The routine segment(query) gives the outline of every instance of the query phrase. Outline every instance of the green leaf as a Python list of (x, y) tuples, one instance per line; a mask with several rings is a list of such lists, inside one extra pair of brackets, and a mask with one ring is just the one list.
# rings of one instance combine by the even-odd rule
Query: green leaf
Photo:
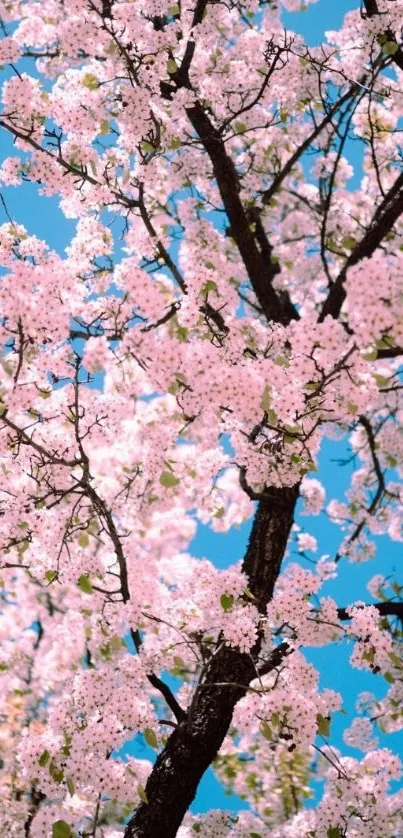
[(124, 641), (119, 636), (115, 635), (110, 639), (109, 643), (110, 649), (113, 651), (120, 651), (125, 645)]
[(369, 350), (362, 355), (363, 359), (370, 362), (373, 361), (377, 360), (378, 354), (378, 352), (376, 348)]
[(78, 543), (81, 547), (86, 548), (89, 544), (89, 537), (87, 533), (83, 532), (82, 532), (79, 537), (78, 539)]
[(65, 742), (63, 746), (62, 747), (62, 752), (65, 756), (69, 756), (70, 754), (72, 739), (73, 738), (65, 733), (64, 735), (65, 737)]
[(301, 428), (296, 424), (293, 425), (289, 424), (285, 424), (284, 426), (284, 430), (287, 434), (296, 436), (297, 435), (301, 432)]
[(147, 153), (156, 151), (153, 145), (153, 144), (147, 141), (142, 141), (140, 144), (140, 148), (143, 153)]
[(167, 63), (167, 70), (169, 74), (173, 74), (176, 72), (177, 68), (177, 67), (176, 63), (174, 59), (169, 59)]
[(356, 246), (357, 242), (357, 241), (354, 237), (350, 235), (345, 235), (347, 236), (344, 236), (341, 242), (343, 248), (348, 249), (346, 250), (351, 250)]
[(327, 838), (341, 838), (342, 834), (340, 828), (336, 826), (337, 827), (329, 827), (327, 831)]
[(52, 824), (52, 838), (70, 838), (73, 834), (70, 827), (68, 823), (63, 820), (59, 820)]
[(401, 658), (395, 653), (394, 652), (390, 652), (389, 654), (388, 652), (388, 656), (392, 662), (397, 668), (402, 669), (403, 667), (403, 662)]
[(43, 767), (46, 765), (50, 757), (50, 755), (49, 751), (45, 750), (44, 750), (38, 760), (40, 766)]
[(330, 718), (326, 717), (321, 714), (317, 714), (317, 730), (318, 734), (326, 738), (328, 738), (330, 734)]
[(242, 134), (247, 130), (247, 126), (245, 123), (241, 122), (236, 122), (234, 127), (236, 135), (237, 134)]
[(375, 653), (373, 649), (368, 649), (364, 651), (361, 658), (371, 664), (373, 664), (375, 659)]
[(195, 833), (199, 834), (201, 829), (201, 827), (200, 823), (196, 823), (192, 825), (192, 829)]
[(64, 778), (64, 774), (63, 769), (59, 768), (52, 759), (48, 767), (49, 773), (53, 780), (57, 783), (61, 783)]
[(182, 326), (178, 326), (177, 333), (177, 335), (179, 342), (183, 343), (187, 341), (188, 337), (189, 331), (186, 327)]
[(262, 838), (261, 834), (259, 833), (254, 832), (250, 832), (249, 834), (249, 838)]
[(390, 336), (388, 336), (384, 335), (381, 339), (376, 340), (376, 345), (377, 349), (387, 349), (395, 347), (395, 343), (394, 339)]
[(57, 571), (51, 570), (49, 570), (45, 572), (45, 577), (48, 582), (52, 582), (59, 577)]
[(104, 659), (109, 660), (111, 656), (111, 651), (109, 643), (106, 643), (100, 647), (99, 651)]
[(158, 740), (154, 730), (150, 729), (151, 728), (146, 728), (144, 732), (144, 738), (148, 745), (154, 749), (158, 749)]
[(98, 88), (99, 86), (99, 81), (97, 77), (93, 74), (91, 73), (86, 73), (81, 81), (81, 84), (85, 87), (90, 90), (94, 90)]
[(225, 508), (222, 506), (217, 509), (217, 510), (214, 514), (213, 518), (219, 519), (223, 518), (223, 517), (225, 513)]
[(271, 741), (272, 739), (272, 732), (270, 726), (264, 721), (262, 721), (259, 726), (260, 731), (262, 735), (266, 740)]
[(19, 544), (17, 548), (19, 555), (21, 555), (29, 548), (30, 544), (31, 543), (27, 540), (25, 540)]
[(180, 479), (179, 479), (171, 472), (166, 471), (161, 473), (159, 480), (160, 484), (165, 488), (171, 488), (175, 487), (180, 483)]
[(261, 409), (266, 413), (268, 412), (270, 408), (271, 398), (271, 389), (268, 385), (264, 389), (260, 404)]
[(75, 786), (73, 780), (70, 778), (72, 777), (67, 777), (66, 780), (67, 787), (69, 792), (70, 796), (73, 796), (75, 793)]
[(101, 121), (100, 125), (100, 129), (99, 133), (102, 135), (106, 135), (110, 133), (110, 124), (108, 120), (105, 119)]
[(387, 387), (390, 385), (391, 379), (388, 377), (384, 376), (380, 374), (376, 374), (375, 373), (374, 378), (378, 387), (381, 388)]
[[(203, 293), (208, 293), (211, 291), (217, 291), (217, 284), (212, 280), (207, 280), (202, 289)], [(213, 263), (208, 263), (211, 264)]]
[(176, 5), (169, 6), (168, 9), (168, 14), (173, 16), (179, 14), (180, 12), (180, 10), (179, 5), (175, 4)]
[(231, 610), (233, 606), (234, 602), (234, 597), (231, 595), (225, 593), (221, 595), (220, 600), (221, 606), (225, 613)]
[(382, 46), (382, 50), (386, 55), (391, 56), (395, 55), (398, 51), (399, 50), (399, 46), (397, 42), (393, 41), (386, 41)]
[(148, 804), (148, 800), (144, 787), (140, 782), (137, 787), (137, 792), (140, 798), (144, 803)]
[(81, 591), (87, 594), (91, 594), (93, 590), (93, 586), (88, 576), (89, 575), (83, 574), (79, 577), (78, 583), (77, 584)]
[(289, 362), (287, 358), (283, 355), (280, 355), (275, 358), (274, 363), (279, 366), (284, 367), (289, 367)]
[(270, 409), (266, 411), (267, 415), (267, 421), (269, 425), (273, 426), (277, 426), (278, 422), (278, 418), (274, 410)]

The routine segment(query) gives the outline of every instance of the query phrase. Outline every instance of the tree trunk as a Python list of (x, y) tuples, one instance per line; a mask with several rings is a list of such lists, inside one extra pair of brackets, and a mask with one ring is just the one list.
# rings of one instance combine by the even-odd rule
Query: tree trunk
[[(250, 656), (223, 645), (211, 659), (201, 676), (185, 720), (178, 724), (157, 759), (146, 785), (147, 804), (142, 801), (126, 829), (124, 838), (174, 838), (195, 795), (201, 778), (216, 756), (229, 729), (235, 704), (245, 695), (250, 681), (256, 678), (256, 662), (262, 641), (260, 636)], [(292, 523), (299, 486), (291, 488), (266, 488), (257, 510), (243, 567), (249, 578), (249, 586), (262, 614), (273, 594)], [(275, 668), (281, 661), (283, 653), (276, 649), (271, 656), (270, 667)], [(265, 672), (271, 669), (265, 664)]]

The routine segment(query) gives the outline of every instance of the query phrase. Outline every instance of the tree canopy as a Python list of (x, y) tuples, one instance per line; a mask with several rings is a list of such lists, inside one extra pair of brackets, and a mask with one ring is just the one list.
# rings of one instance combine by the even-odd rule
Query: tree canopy
[[(3, 835), (52, 838), (187, 838), (199, 834), (204, 838), (394, 838), (403, 833), (403, 793), (394, 783), (401, 775), (400, 759), (376, 735), (401, 730), (403, 718), (403, 584), (369, 568), (359, 601), (347, 590), (339, 602), (325, 588), (343, 566), (373, 559), (378, 535), (403, 541), (403, 417), (401, 365), (403, 352), (402, 0), (361, 0), (318, 47), (284, 26), (282, 13), (308, 6), (298, 0), (40, 0), (0, 0), (0, 61), (3, 65), (1, 135), (14, 141), (14, 153), (1, 161), (0, 186), (36, 185), (43, 202), (54, 195), (76, 231), (63, 254), (22, 225), (2, 197), (0, 304), (0, 830)], [(331, 718), (344, 710), (336, 667), (331, 688), (323, 688), (305, 650), (326, 647), (329, 662), (341, 641), (350, 644), (350, 667), (372, 673), (385, 684), (382, 697), (363, 691), (355, 718), (345, 718), (344, 749), (332, 741)], [(228, 555), (224, 567), (191, 554), (198, 524), (225, 534), (249, 519), (251, 528), (245, 556)], [(325, 439), (341, 439), (353, 466), (345, 500), (327, 499), (318, 461)], [(214, 810), (199, 816), (188, 812), (202, 777), (211, 765), (224, 786), (251, 804), (237, 813)], [(341, 533), (334, 556), (309, 532), (309, 516), (320, 515)], [(156, 752), (154, 762), (126, 751), (136, 736)], [(297, 502), (307, 520), (306, 528), (294, 523)], [(316, 783), (322, 786), (315, 804), (306, 805)], [(288, 554), (291, 541), (300, 557)]]

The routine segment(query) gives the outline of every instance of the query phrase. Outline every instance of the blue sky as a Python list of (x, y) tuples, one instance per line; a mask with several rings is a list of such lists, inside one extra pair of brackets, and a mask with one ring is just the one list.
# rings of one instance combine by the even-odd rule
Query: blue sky
[[(349, 650), (346, 643), (327, 648), (307, 650), (307, 658), (320, 669), (321, 685), (338, 689), (342, 692), (347, 718), (337, 714), (332, 723), (331, 743), (358, 756), (357, 752), (342, 745), (341, 734), (343, 727), (350, 723), (354, 714), (354, 703), (359, 692), (368, 690), (380, 696), (386, 691), (387, 684), (379, 677), (351, 670), (348, 665)], [(61, 253), (68, 244), (75, 230), (75, 222), (64, 218), (58, 207), (58, 199), (38, 197), (38, 188), (32, 184), (26, 184), (20, 189), (2, 189), (8, 208), (15, 221), (25, 224), (29, 231), (48, 241), (51, 246)], [(347, 560), (341, 561), (339, 577), (325, 586), (324, 592), (334, 596), (341, 606), (352, 600), (366, 598), (366, 581), (376, 573), (401, 575), (402, 547), (384, 538), (377, 538), (377, 558), (369, 565), (350, 565)], [(359, 3), (352, 0), (321, 0), (301, 13), (284, 13), (283, 19), (286, 27), (302, 34), (310, 45), (320, 44), (325, 30), (338, 28), (342, 22), (344, 14)], [(194, 555), (207, 557), (221, 568), (241, 559), (244, 553), (250, 529), (249, 523), (224, 535), (214, 533), (206, 527), (200, 526), (191, 548)], [(319, 474), (327, 489), (327, 501), (336, 496), (341, 499), (349, 481), (351, 466), (341, 467), (334, 462), (346, 455), (346, 441), (338, 443), (326, 441), (321, 452)], [(213, 808), (238, 809), (243, 802), (226, 796), (210, 770), (201, 783), (192, 811), (201, 812)], [(324, 513), (316, 519), (301, 518), (300, 523), (319, 540), (318, 556), (324, 553), (334, 556), (340, 543), (340, 529), (329, 523)], [(403, 735), (381, 737), (381, 743), (403, 755)], [(14, 153), (11, 139), (3, 132), (0, 136), (0, 155), (4, 157)], [(135, 750), (138, 756), (152, 756), (150, 748), (138, 743)], [(6, 220), (0, 205), (0, 224)], [(297, 556), (291, 554), (289, 560), (296, 560)]]

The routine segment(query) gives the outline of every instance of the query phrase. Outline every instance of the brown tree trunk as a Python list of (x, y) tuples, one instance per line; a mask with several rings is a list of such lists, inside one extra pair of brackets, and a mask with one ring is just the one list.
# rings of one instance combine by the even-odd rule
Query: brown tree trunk
[[(262, 642), (259, 638), (250, 656), (223, 645), (211, 659), (201, 676), (185, 720), (178, 724), (157, 759), (146, 785), (147, 804), (142, 801), (126, 829), (124, 838), (174, 838), (195, 795), (201, 778), (216, 756), (229, 729), (235, 704), (245, 695), (248, 685), (256, 676), (256, 663)], [(243, 567), (249, 578), (249, 587), (262, 613), (272, 596), (275, 583), (279, 573), (293, 519), (299, 486), (291, 488), (266, 488), (256, 513)], [(265, 664), (265, 672), (277, 666), (284, 655), (284, 648), (272, 652), (270, 661)]]

